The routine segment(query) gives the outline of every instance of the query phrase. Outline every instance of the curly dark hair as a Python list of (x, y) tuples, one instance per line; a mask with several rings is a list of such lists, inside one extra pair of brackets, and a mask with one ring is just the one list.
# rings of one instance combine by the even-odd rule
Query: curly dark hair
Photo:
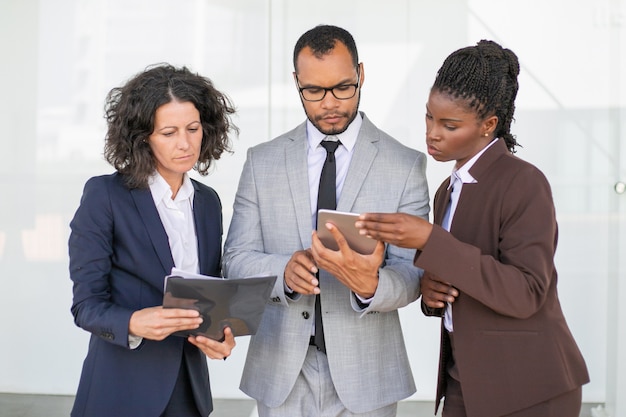
[(358, 68), (358, 53), (355, 41), (350, 33), (344, 29), (336, 26), (328, 25), (318, 25), (301, 35), (294, 48), (293, 59), (294, 68), (297, 73), (297, 59), (299, 54), (305, 47), (309, 47), (317, 58), (323, 57), (333, 50), (337, 41), (343, 43), (347, 48), (351, 55), (354, 66)]
[(459, 49), (448, 56), (439, 70), (431, 90), (465, 100), (469, 109), (476, 112), (479, 119), (483, 119), (492, 115), (498, 116), (498, 124), (494, 133), (496, 137), (500, 137), (504, 139), (510, 152), (515, 153), (515, 146), (520, 146), (510, 131), (511, 124), (514, 119), (515, 101), (519, 86), (517, 78), (520, 71), (519, 61), (515, 53), (490, 40), (481, 40), (477, 45)]
[(148, 179), (156, 169), (156, 162), (147, 141), (154, 129), (155, 112), (159, 107), (172, 101), (191, 102), (199, 112), (203, 133), (199, 157), (194, 169), (202, 175), (206, 175), (214, 160), (218, 160), (224, 152), (231, 152), (230, 132), (238, 133), (238, 129), (231, 119), (235, 109), (229, 98), (215, 88), (211, 80), (192, 72), (186, 67), (177, 68), (167, 63), (150, 66), (144, 71), (134, 76), (124, 86), (113, 88), (107, 95), (105, 106), (105, 117), (108, 127), (105, 139), (104, 154), (106, 160), (119, 172), (125, 176), (125, 182), (129, 188), (144, 188), (148, 186)]

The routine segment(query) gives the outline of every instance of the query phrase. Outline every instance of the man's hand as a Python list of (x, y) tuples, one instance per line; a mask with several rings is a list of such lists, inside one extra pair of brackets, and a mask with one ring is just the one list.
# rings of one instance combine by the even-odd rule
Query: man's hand
[(320, 290), (318, 286), (319, 283), (315, 275), (318, 271), (310, 249), (295, 252), (285, 267), (284, 278), (286, 285), (295, 292), (306, 295), (319, 294)]
[(373, 253), (369, 255), (362, 255), (352, 250), (349, 246), (345, 238), (337, 228), (331, 223), (326, 223), (323, 227), (327, 227), (337, 243), (339, 250), (335, 251), (325, 247), (320, 240), (315, 231), (313, 231), (311, 252), (318, 267), (328, 271), (352, 291), (365, 299), (370, 298), (375, 294), (378, 284), (378, 270), (382, 264), (385, 250), (385, 245), (381, 242), (378, 243)]

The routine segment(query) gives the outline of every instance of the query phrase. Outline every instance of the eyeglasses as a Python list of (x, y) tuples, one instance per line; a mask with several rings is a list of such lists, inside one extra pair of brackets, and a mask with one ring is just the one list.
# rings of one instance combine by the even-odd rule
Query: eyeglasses
[(335, 98), (341, 100), (346, 100), (354, 97), (360, 84), (360, 79), (358, 69), (357, 71), (357, 83), (351, 84), (340, 84), (329, 88), (313, 86), (315, 87), (300, 87), (299, 81), (296, 74), (296, 80), (298, 89), (301, 96), (305, 101), (316, 102), (323, 100), (325, 97), (327, 92), (330, 91)]

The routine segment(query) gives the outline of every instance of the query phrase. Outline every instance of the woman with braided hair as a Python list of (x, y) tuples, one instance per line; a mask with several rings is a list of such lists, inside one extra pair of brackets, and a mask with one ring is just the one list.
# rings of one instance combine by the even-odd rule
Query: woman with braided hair
[(407, 214), (366, 213), (356, 222), (362, 234), (402, 247), (416, 248), (415, 265), (425, 270), (421, 283), (422, 309), (426, 315), (443, 317), (436, 408), (444, 396), (443, 417), (578, 417), (581, 409), (581, 386), (589, 381), (586, 365), (563, 315), (557, 293), (557, 275), (554, 262), (558, 231), (550, 185), (539, 169), (513, 155), (517, 141), (510, 131), (518, 88), (519, 63), (515, 54), (492, 41), (482, 40), (476, 45), (457, 50), (446, 58), (432, 86), (426, 106), (426, 142), (429, 154), (439, 161), (456, 161), (452, 175), (441, 184), (434, 198), (434, 224)]

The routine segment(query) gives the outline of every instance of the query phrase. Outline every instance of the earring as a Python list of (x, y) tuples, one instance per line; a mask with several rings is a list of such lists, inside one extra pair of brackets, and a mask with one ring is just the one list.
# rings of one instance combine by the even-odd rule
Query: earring
[(485, 137), (489, 136), (489, 133), (485, 133), (484, 135)]

